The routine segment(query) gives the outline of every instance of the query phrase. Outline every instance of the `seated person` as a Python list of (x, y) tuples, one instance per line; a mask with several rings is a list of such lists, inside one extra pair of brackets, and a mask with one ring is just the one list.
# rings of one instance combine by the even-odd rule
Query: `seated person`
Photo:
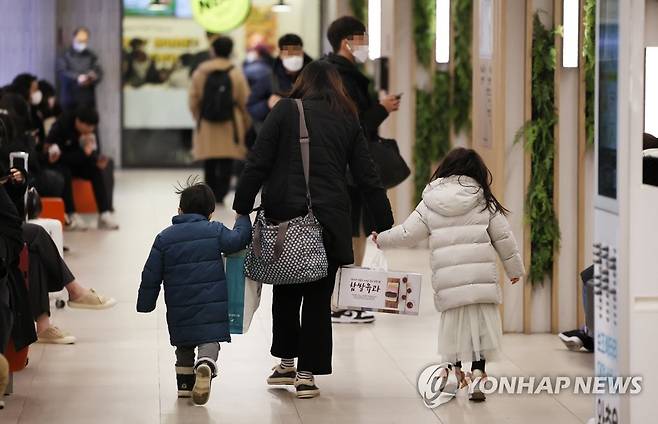
[[(29, 263), (28, 275), (29, 279), (28, 296), (32, 316), (37, 325), (37, 337), (39, 343), (69, 344), (75, 343), (75, 337), (51, 324), (49, 293), (56, 292), (66, 289), (69, 297), (68, 305), (72, 308), (91, 310), (97, 310), (109, 308), (116, 304), (116, 300), (100, 295), (93, 289), (88, 289), (78, 283), (61, 256), (55, 244), (43, 227), (29, 223), (22, 223), (22, 240), (28, 245)], [(26, 176), (23, 170), (11, 168), (4, 185), (17, 211), (22, 207), (26, 185)]]
[[(54, 123), (44, 142), (44, 147), (49, 153), (49, 161), (51, 165), (61, 165), (69, 171), (72, 177), (82, 178), (91, 181), (99, 212), (98, 229), (117, 230), (118, 226), (112, 215), (112, 190), (113, 183), (107, 183), (113, 180), (112, 175), (105, 175), (105, 173), (112, 173), (112, 160), (108, 157), (101, 154), (95, 132), (99, 119), (98, 113), (92, 108), (79, 108), (72, 112), (65, 112)], [(68, 217), (72, 228), (84, 228), (84, 224), (77, 214), (73, 213)], [(52, 145), (58, 148), (52, 149)]]

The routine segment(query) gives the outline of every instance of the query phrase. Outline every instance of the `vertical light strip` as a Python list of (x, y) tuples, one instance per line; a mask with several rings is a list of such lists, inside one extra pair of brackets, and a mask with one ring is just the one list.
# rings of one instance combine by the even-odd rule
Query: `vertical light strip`
[(435, 50), (436, 62), (443, 64), (448, 63), (450, 59), (450, 0), (436, 0), (436, 14), (435, 18), (436, 38), (436, 45)]
[(579, 41), (579, 18), (580, 0), (563, 0), (563, 57), (562, 59), (564, 68), (577, 68), (579, 63), (578, 51)]
[(658, 47), (647, 47), (645, 59), (645, 88), (644, 111), (644, 132), (651, 134), (658, 137), (658, 51)]
[(371, 60), (377, 59), (381, 57), (381, 46), (382, 32), (381, 27), (382, 15), (381, 0), (368, 0), (368, 25), (369, 47), (369, 56)]

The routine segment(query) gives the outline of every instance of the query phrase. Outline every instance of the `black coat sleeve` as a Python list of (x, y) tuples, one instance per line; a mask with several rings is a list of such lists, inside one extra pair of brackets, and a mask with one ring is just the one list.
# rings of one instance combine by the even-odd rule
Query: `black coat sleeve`
[(373, 101), (372, 105), (367, 109), (361, 113), (360, 118), (361, 124), (368, 138), (372, 138), (377, 132), (379, 127), (387, 118), (389, 114), (387, 110), (378, 102)]
[(352, 144), (352, 148), (349, 160), (349, 167), (355, 182), (363, 198), (371, 212), (375, 227), (378, 232), (384, 231), (390, 229), (394, 222), (390, 203), (380, 180), (379, 174), (370, 154), (365, 136), (359, 128), (355, 133), (355, 139)]
[[(66, 141), (72, 136), (63, 123), (61, 117), (52, 126), (45, 140), (45, 144), (55, 144), (59, 145), (61, 151), (61, 155), (59, 162), (71, 167), (79, 166), (85, 163), (87, 159), (87, 157), (82, 149), (78, 146), (70, 148), (66, 148)], [(78, 140), (71, 140), (75, 143), (78, 143)]]
[(277, 104), (268, 115), (259, 133), (252, 151), (249, 155), (244, 169), (238, 183), (234, 200), (233, 208), (238, 214), (245, 215), (249, 214), (253, 208), (256, 195), (270, 174), (274, 165), (280, 140), (280, 127), (281, 123), (289, 113), (291, 101), (283, 101), (277, 102)]

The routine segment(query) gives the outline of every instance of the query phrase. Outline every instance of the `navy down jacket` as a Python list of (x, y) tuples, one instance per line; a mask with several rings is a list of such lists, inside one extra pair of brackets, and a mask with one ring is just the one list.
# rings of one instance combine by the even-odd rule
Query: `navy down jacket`
[(137, 312), (149, 312), (154, 311), (161, 284), (164, 280), (165, 302), (167, 306), (167, 320), (171, 344), (175, 346), (190, 346), (211, 342), (230, 341), (228, 314), (228, 297), (225, 273), (221, 253), (233, 253), (245, 248), (251, 239), (251, 222), (247, 216), (239, 216), (232, 231), (220, 223), (211, 221), (199, 214), (184, 214), (173, 217), (171, 226), (162, 231), (156, 238), (144, 268), (137, 303)]

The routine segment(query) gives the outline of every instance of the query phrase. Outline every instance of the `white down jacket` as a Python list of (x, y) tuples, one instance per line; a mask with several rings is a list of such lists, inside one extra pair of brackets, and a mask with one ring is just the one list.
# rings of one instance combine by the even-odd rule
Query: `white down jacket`
[(453, 176), (433, 181), (424, 189), (422, 201), (404, 223), (378, 235), (377, 244), (382, 248), (412, 247), (429, 236), (431, 253), (432, 283), (435, 292), (434, 299), (437, 310), (442, 311), (466, 305), (481, 303), (500, 303), (502, 299), (496, 262), (496, 252), (500, 258), (509, 278), (522, 277), (525, 271), (516, 241), (506, 218), (501, 213), (493, 213), (486, 207), (482, 189), (474, 179), (464, 176)]

